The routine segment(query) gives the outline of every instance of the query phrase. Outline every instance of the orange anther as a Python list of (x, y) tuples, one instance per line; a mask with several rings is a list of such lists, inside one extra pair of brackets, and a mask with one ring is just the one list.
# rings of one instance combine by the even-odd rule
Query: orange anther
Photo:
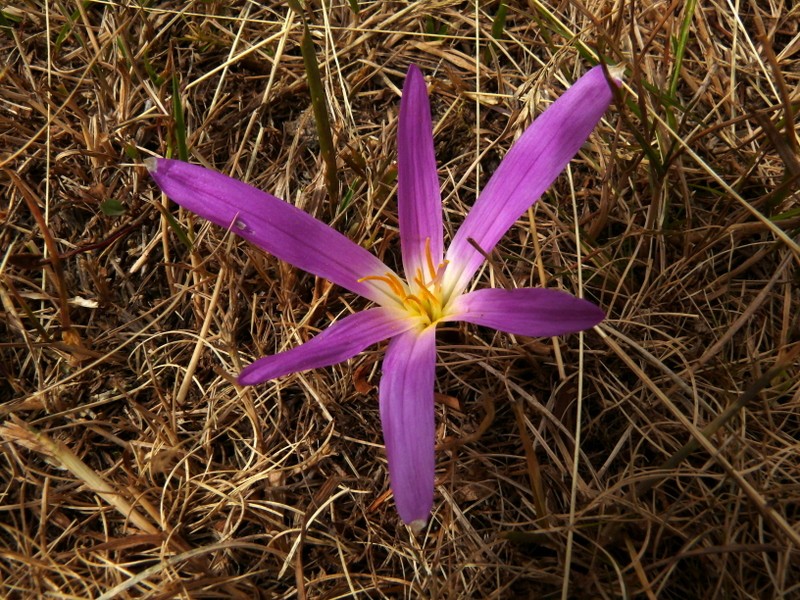
[(416, 277), (415, 282), (419, 287), (419, 293), (427, 300), (434, 305), (439, 305), (440, 303), (438, 297), (429, 290), (420, 277)]
[(402, 297), (405, 295), (405, 290), (403, 285), (399, 278), (390, 272), (387, 272), (384, 276), (375, 275), (371, 275), (363, 277), (357, 280), (360, 283), (366, 281), (380, 281), (388, 285), (391, 291), (395, 296)]
[(425, 307), (420, 300), (420, 299), (413, 295), (409, 295), (404, 298), (404, 302), (406, 302), (410, 301), (416, 304), (419, 309), (422, 313), (426, 313)]
[(431, 243), (430, 237), (427, 237), (425, 241), (425, 255), (428, 269), (431, 274), (431, 278), (435, 279), (437, 274), (437, 270), (434, 264), (432, 255), (431, 250)]

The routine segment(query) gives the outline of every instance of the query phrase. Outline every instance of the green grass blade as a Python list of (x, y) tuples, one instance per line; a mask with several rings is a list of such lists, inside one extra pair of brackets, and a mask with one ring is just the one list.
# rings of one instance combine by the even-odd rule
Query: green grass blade
[(179, 158), (184, 161), (188, 161), (188, 152), (186, 140), (186, 128), (183, 109), (180, 94), (180, 88), (177, 76), (173, 74), (172, 81), (172, 99), (173, 115), (175, 131), (175, 139)]
[(492, 24), (491, 32), (492, 38), (496, 40), (502, 38), (505, 28), (507, 12), (507, 6), (504, 0), (501, 0), (494, 18)]
[(327, 107), (327, 99), (321, 78), (320, 71), (310, 30), (304, 20), (303, 25), (303, 35), (301, 49), (310, 92), (322, 159), (325, 167), (325, 182), (330, 200), (335, 203), (338, 201), (339, 193), (338, 173), (330, 123)]
[(674, 98), (680, 78), (682, 63), (688, 41), (696, 5), (696, 0), (689, 0), (685, 6), (684, 17), (675, 49), (675, 59), (673, 71), (670, 79), (669, 90), (669, 97)]

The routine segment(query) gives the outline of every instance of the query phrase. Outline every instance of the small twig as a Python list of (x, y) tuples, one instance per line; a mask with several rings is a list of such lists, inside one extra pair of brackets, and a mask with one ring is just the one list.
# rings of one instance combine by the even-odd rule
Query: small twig
[(0, 437), (53, 459), (85, 484), (90, 490), (99, 496), (141, 530), (149, 534), (162, 536), (164, 534), (129, 503), (122, 494), (87, 465), (64, 444), (50, 438), (47, 434), (40, 432), (12, 414), (9, 421), (0, 426)]

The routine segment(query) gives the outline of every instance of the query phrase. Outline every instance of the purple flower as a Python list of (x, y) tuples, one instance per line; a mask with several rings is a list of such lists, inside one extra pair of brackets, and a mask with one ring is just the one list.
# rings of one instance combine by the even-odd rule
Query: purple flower
[(372, 345), (389, 338), (379, 390), (380, 412), (392, 489), (401, 519), (416, 531), (425, 526), (433, 503), (435, 460), (434, 384), (436, 355), (434, 330), (439, 322), (464, 321), (524, 336), (547, 337), (580, 331), (597, 325), (605, 315), (596, 305), (562, 291), (547, 288), (487, 289), (464, 292), (484, 259), (482, 253), (489, 253), (514, 222), (541, 196), (581, 147), (611, 102), (612, 92), (601, 66), (590, 70), (540, 116), (512, 146), (444, 253), (440, 188), (434, 152), (430, 108), (423, 74), (412, 64), (404, 84), (398, 124), (398, 207), (404, 279), (374, 256), (332, 228), (290, 204), (239, 181), (201, 167), (174, 160), (149, 158), (145, 164), (162, 191), (178, 204), (248, 240), (282, 260), (376, 302), (378, 306), (344, 317), (304, 344), (278, 354), (261, 358), (242, 370), (238, 382), (250, 386), (291, 373), (328, 366), (350, 358)]

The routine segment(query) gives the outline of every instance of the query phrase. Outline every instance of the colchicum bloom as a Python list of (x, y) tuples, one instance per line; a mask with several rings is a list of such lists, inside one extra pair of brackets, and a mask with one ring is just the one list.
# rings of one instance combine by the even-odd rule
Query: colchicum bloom
[(591, 69), (534, 121), (508, 152), (444, 252), (440, 187), (435, 160), (430, 109), (424, 77), (415, 65), (410, 66), (403, 89), (398, 124), (398, 209), (404, 279), (373, 255), (321, 221), (290, 204), (242, 182), (201, 167), (174, 160), (149, 158), (145, 165), (164, 193), (183, 207), (235, 233), (286, 262), (375, 302), (378, 306), (344, 317), (301, 346), (257, 360), (242, 371), (237, 381), (243, 385), (253, 385), (296, 372), (328, 366), (348, 359), (388, 338), (379, 390), (379, 405), (391, 485), (400, 518), (418, 532), (426, 523), (433, 505), (435, 461), (434, 383), (436, 358), (435, 329), (440, 322), (463, 321), (523, 336), (550, 337), (589, 329), (604, 319), (604, 312), (594, 304), (561, 291), (544, 288), (466, 290), (471, 279), (503, 235), (547, 189), (581, 147), (610, 104), (613, 95), (602, 66)]

